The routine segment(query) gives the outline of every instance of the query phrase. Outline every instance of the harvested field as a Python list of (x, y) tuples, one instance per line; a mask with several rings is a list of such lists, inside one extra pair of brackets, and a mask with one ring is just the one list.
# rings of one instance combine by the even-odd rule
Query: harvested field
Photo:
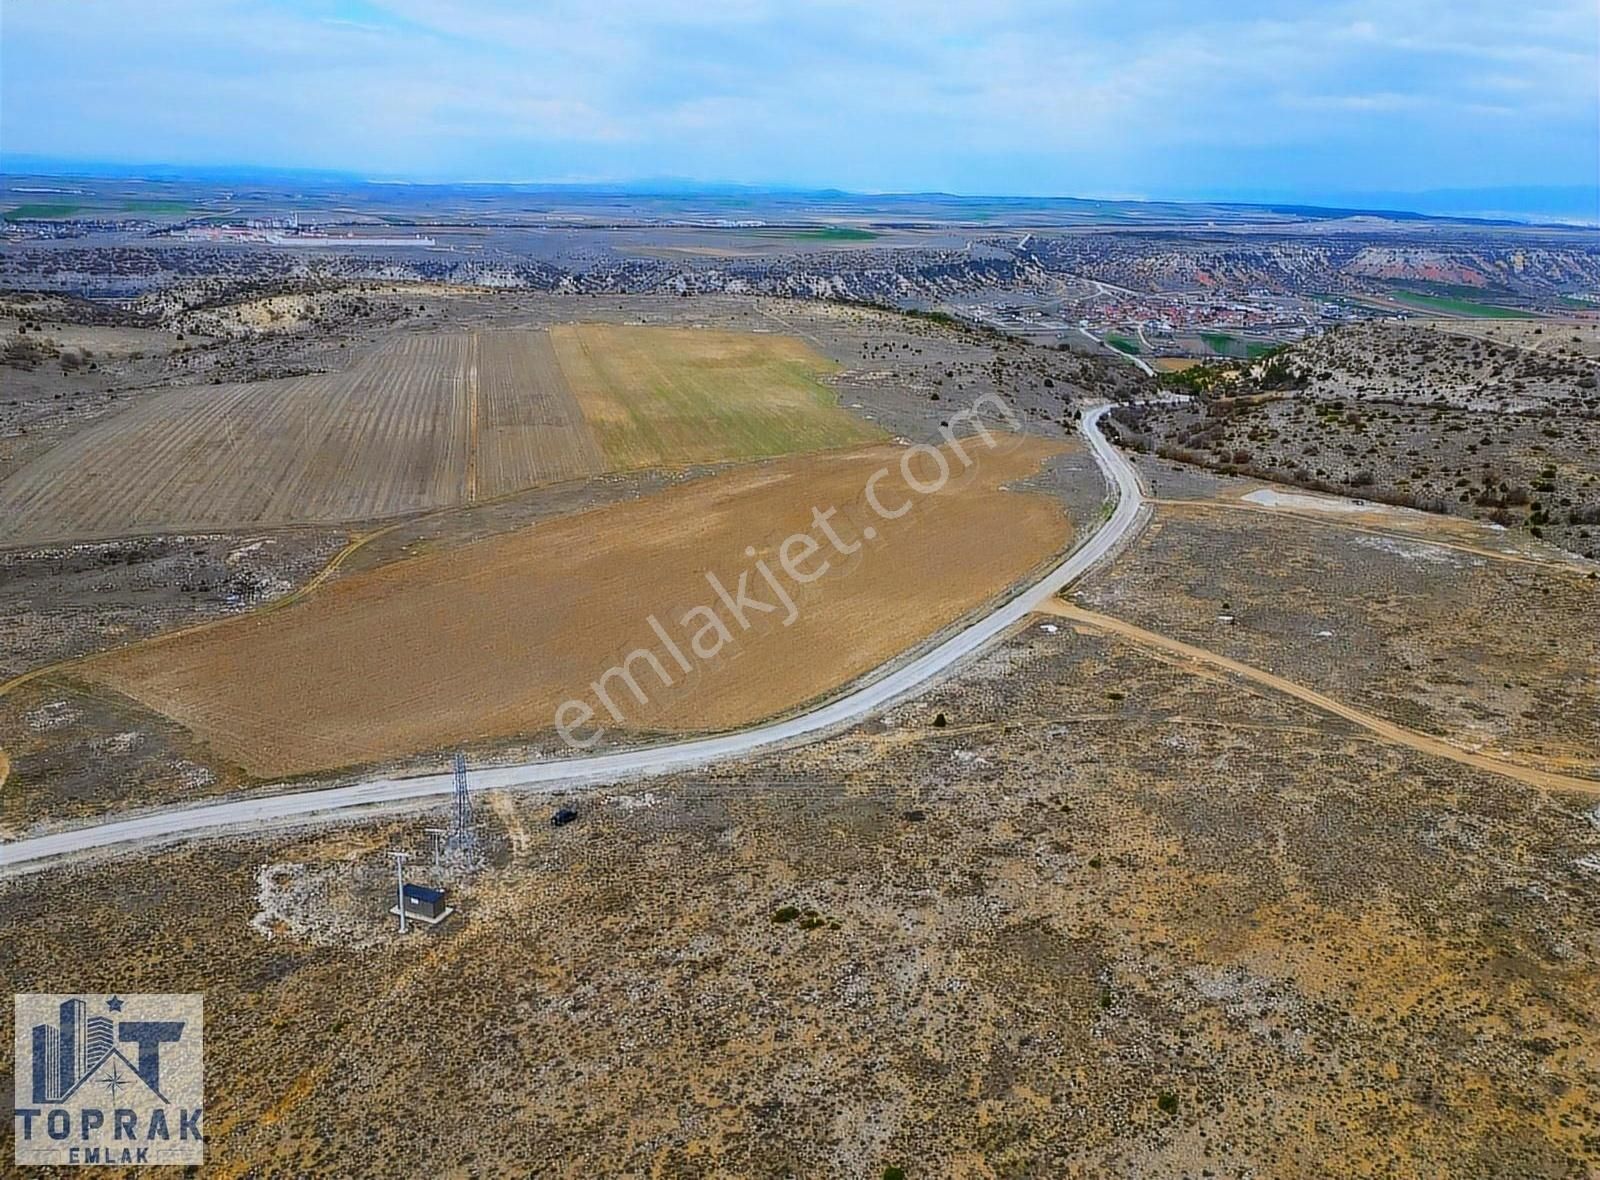
[(548, 335), (542, 332), (487, 332), (474, 334), (475, 350), (468, 369), (469, 391), (476, 400), (473, 460), (470, 466), (469, 501), (501, 495), (534, 485), (595, 474), (606, 469), (602, 452), (564, 381)]
[[(878, 441), (882, 432), (837, 407), (835, 395), (817, 379), (835, 366), (792, 337), (608, 325), (571, 325), (544, 331), (484, 331), (400, 336), (344, 371), (249, 383), (187, 386), (149, 395), (38, 456), (0, 486), (0, 545), (92, 539), (158, 532), (369, 520), (470, 503), (534, 486), (621, 469), (762, 457)], [(566, 379), (575, 374), (580, 399), (575, 400)]]
[(600, 324), (554, 326), (549, 333), (563, 372), (613, 467), (619, 469), (761, 457), (854, 445), (881, 439), (883, 434), (838, 407), (836, 394), (819, 380), (838, 366), (793, 337), (706, 330)]
[[(1003, 488), (1030, 475), (1060, 448), (1037, 439), (1008, 438), (992, 451), (969, 443), (974, 465), (934, 495), (912, 497), (901, 480), (898, 448), (879, 446), (746, 467), (627, 502), (351, 576), (268, 618), (241, 620), (90, 663), (83, 673), (188, 726), (218, 757), (265, 777), (385, 760), (454, 744), (548, 733), (563, 700), (594, 697), (592, 683), (639, 647), (664, 651), (647, 621), (654, 615), (687, 650), (702, 624), (681, 622), (694, 607), (715, 609), (732, 638), (684, 673), (663, 653), (673, 684), (663, 687), (648, 666), (634, 667), (652, 693), (646, 704), (618, 692), (625, 716), (597, 720), (617, 731), (699, 731), (743, 725), (824, 694), (964, 615), (1051, 557), (1067, 542), (1067, 521), (1053, 498)], [(783, 609), (757, 613), (743, 630), (706, 581), (710, 570), (730, 589), (750, 570), (750, 596), (777, 602), (751, 567), (759, 559), (783, 579), (777, 549), (790, 534), (810, 531), (823, 546), (805, 567), (824, 576), (804, 585), (785, 579), (799, 616), (786, 628)], [(894, 470), (876, 486), (880, 504), (915, 506), (899, 520), (881, 520), (863, 497), (868, 478), (883, 466)], [(813, 525), (813, 507), (839, 509), (832, 524), (849, 555), (843, 555)]]
[(11, 523), (7, 543), (94, 537), (189, 528), (364, 519), (445, 506), (460, 499), (467, 452), (466, 405), (461, 378), (468, 338), (457, 335), (402, 336), (383, 351), (344, 372), (245, 384), (185, 387), (152, 397), (59, 445), (0, 486), (0, 517)]

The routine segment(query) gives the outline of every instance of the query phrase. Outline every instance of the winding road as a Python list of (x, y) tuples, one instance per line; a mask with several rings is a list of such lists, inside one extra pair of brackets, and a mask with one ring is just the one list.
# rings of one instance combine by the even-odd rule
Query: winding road
[[(1116, 493), (1115, 507), (1107, 521), (1081, 548), (998, 608), (904, 665), (881, 668), (871, 679), (808, 712), (727, 734), (596, 755), (477, 770), (472, 775), (472, 789), (555, 790), (678, 771), (793, 744), (848, 727), (889, 703), (914, 693), (1009, 630), (1037, 607), (1112, 554), (1147, 511), (1137, 472), (1100, 433), (1099, 421), (1112, 407), (1101, 405), (1084, 412), (1079, 428)], [(412, 777), (375, 779), (342, 787), (220, 801), (191, 807), (154, 810), (128, 818), (74, 827), (0, 844), (0, 871), (31, 871), (59, 859), (104, 849), (132, 850), (218, 832), (255, 832), (342, 810), (384, 807), (451, 793), (453, 776), (442, 773)]]

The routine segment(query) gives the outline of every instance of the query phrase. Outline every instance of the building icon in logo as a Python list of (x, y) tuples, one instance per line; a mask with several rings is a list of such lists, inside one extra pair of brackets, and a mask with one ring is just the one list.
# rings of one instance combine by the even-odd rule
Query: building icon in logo
[[(138, 1078), (161, 1102), (167, 1101), (160, 1089), (160, 1044), (181, 1040), (183, 1022), (121, 1021), (118, 1040), (113, 1039), (113, 1018), (88, 1015), (88, 1004), (79, 997), (61, 1002), (57, 1026), (38, 1024), (32, 1028), (32, 1101), (40, 1104), (65, 1102), (104, 1067), (112, 1067), (110, 1078), (127, 1077), (129, 1086)], [(118, 1041), (138, 1045), (138, 1064), (131, 1062), (118, 1046)], [(107, 1003), (108, 1011), (120, 1011), (123, 1003), (114, 996)], [(128, 1075), (121, 1074), (119, 1067), (126, 1067)], [(114, 1083), (111, 1087), (114, 1094), (119, 1087)]]

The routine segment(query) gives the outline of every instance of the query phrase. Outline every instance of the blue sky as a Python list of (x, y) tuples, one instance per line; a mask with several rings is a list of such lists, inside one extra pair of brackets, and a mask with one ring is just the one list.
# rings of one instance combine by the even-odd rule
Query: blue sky
[(0, 32), (0, 151), (99, 161), (321, 168), (418, 179), (580, 181), (669, 178), (878, 191), (936, 190), (990, 194), (1180, 197), (1266, 195), (1313, 200), (1339, 194), (1541, 185), (1594, 186), (1600, 165), (1600, 8), (1593, 0), (1355, 0), (1315, 3), (1185, 0), (803, 3), (798, 0), (584, 0), (570, 3), (446, 0), (6, 0)]

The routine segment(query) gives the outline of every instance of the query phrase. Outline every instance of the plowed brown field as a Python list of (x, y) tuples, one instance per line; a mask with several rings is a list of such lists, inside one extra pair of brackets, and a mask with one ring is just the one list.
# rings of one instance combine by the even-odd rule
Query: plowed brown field
[(235, 385), (186, 387), (144, 398), (137, 405), (50, 450), (0, 487), (0, 517), (5, 541), (114, 535), (177, 527), (241, 525), (262, 522), (345, 520), (429, 508), (455, 502), (466, 451), (459, 373), (463, 351), (461, 336), (404, 337), (379, 356), (344, 373)]
[[(993, 451), (969, 447), (976, 464), (935, 495), (914, 498), (902, 487), (898, 447), (877, 446), (763, 463), (685, 484), (669, 491), (391, 565), (332, 584), (290, 608), (97, 660), (83, 673), (177, 719), (223, 757), (265, 777), (377, 761), (474, 740), (549, 733), (560, 702), (593, 697), (592, 683), (636, 648), (653, 647), (674, 679), (668, 688), (639, 668), (651, 700), (641, 707), (623, 690), (616, 694), (627, 715), (613, 730), (695, 731), (745, 724), (825, 694), (954, 621), (1027, 574), (1064, 546), (1070, 531), (1060, 504), (1045, 495), (1004, 490), (1002, 485), (1033, 473), (1059, 445), (1015, 437)], [(758, 558), (764, 560), (798, 602), (799, 618), (786, 628), (775, 611), (741, 631), (705, 580), (712, 570), (730, 590)], [(716, 609), (734, 636), (715, 657), (681, 672), (648, 625), (653, 615), (688, 652), (686, 613), (698, 605)], [(788, 535), (809, 530), (823, 546), (806, 568), (831, 560), (828, 572), (804, 587), (785, 578), (775, 551)], [(812, 510), (838, 507), (832, 523), (846, 546), (874, 526), (878, 535), (843, 557), (813, 524)], [(867, 479), (881, 466), (893, 472), (877, 485), (881, 503), (915, 505), (896, 521), (877, 518), (863, 497)], [(750, 594), (776, 601), (753, 572)]]
[(53, 448), (0, 487), (0, 539), (6, 542), (116, 535), (170, 529), (366, 519), (459, 503), (468, 451), (467, 408), (463, 371), (470, 339), (460, 335), (402, 336), (380, 352), (344, 372), (235, 385), (185, 387), (146, 397), (130, 409)]

